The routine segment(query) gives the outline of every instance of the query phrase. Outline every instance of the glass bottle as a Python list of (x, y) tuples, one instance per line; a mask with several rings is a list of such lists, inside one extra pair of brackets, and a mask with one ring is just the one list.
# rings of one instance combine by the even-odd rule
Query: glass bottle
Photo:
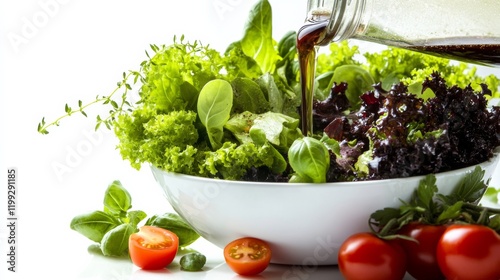
[(357, 39), (387, 45), (406, 48), (456, 59), (482, 64), (500, 66), (500, 2), (496, 0), (385, 0), (308, 0), (308, 11), (306, 21), (310, 23), (327, 21), (322, 40), (315, 45), (323, 45), (348, 39)]

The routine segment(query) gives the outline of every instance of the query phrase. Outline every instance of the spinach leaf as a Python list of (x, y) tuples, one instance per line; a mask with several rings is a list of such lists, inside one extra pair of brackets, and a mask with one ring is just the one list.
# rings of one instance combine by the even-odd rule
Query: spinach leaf
[(70, 224), (70, 228), (78, 232), (91, 240), (96, 242), (100, 242), (105, 234), (110, 230), (121, 224), (119, 220), (110, 214), (106, 213), (102, 211), (94, 211), (89, 213), (76, 216), (71, 220)]
[(121, 256), (125, 255), (128, 251), (128, 243), (130, 235), (138, 231), (136, 226), (129, 224), (122, 224), (107, 232), (104, 236), (101, 241), (101, 250), (104, 256)]
[(216, 79), (207, 83), (202, 89), (199, 96), (197, 106), (198, 115), (202, 123), (205, 127), (209, 138), (210, 143), (213, 149), (217, 149), (222, 146), (223, 132), (223, 127), (228, 120), (231, 112), (233, 100), (233, 91), (229, 82), (220, 79)]
[(258, 84), (252, 80), (248, 78), (237, 78), (232, 81), (233, 93), (233, 100), (232, 113), (241, 113), (247, 111), (259, 114), (270, 110), (269, 102), (266, 99), (263, 92)]
[(329, 152), (325, 145), (320, 141), (311, 137), (305, 137), (300, 139), (295, 140), (288, 151), (289, 162), (292, 168), (296, 173), (295, 178), (291, 181), (296, 182), (307, 182), (322, 183), (326, 182), (326, 173), (330, 165), (330, 157)]
[(277, 113), (283, 113), (284, 103), (284, 95), (279, 89), (274, 80), (274, 78), (271, 74), (267, 73), (259, 77), (256, 81), (260, 87), (265, 96), (268, 101), (269, 105), (271, 111)]
[(257, 63), (253, 58), (246, 55), (243, 51), (241, 45), (240, 41), (230, 44), (225, 53), (226, 59), (227, 59), (226, 68), (228, 72), (228, 76), (239, 77), (246, 77), (251, 79), (255, 79), (262, 75), (262, 72), (259, 65)]
[(245, 27), (244, 35), (240, 42), (243, 52), (250, 57), (252, 57), (259, 65), (263, 73), (274, 72), (275, 66), (280, 57), (275, 49), (275, 45), (276, 43), (272, 37), (272, 11), (271, 6), (268, 0), (261, 0), (252, 9)]
[(103, 203), (105, 208), (105, 212), (109, 212), (110, 213), (121, 217), (125, 216), (127, 211), (131, 208), (131, 197), (129, 193), (122, 185), (120, 181), (113, 181), (108, 187), (105, 193), (104, 199)]
[(282, 59), (276, 63), (276, 71), (279, 78), (286, 82), (288, 86), (293, 87), (298, 86), (299, 78), (299, 63), (297, 57), (297, 50), (296, 45), (297, 35), (295, 31), (291, 31), (286, 33), (278, 43), (278, 52)]
[(193, 230), (190, 225), (185, 222), (179, 215), (172, 213), (167, 213), (160, 215), (155, 215), (150, 218), (146, 221), (146, 225), (155, 226), (166, 229), (173, 232), (178, 236), (179, 240), (179, 246), (184, 247), (190, 245), (200, 237), (198, 233)]

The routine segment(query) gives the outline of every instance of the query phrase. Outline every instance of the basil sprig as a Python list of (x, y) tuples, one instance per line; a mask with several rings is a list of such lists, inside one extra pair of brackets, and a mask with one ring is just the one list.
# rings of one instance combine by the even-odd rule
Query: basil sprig
[[(89, 239), (98, 243), (103, 255), (108, 256), (122, 256), (128, 254), (128, 242), (129, 238), (132, 233), (138, 232), (139, 223), (145, 219), (147, 215), (143, 210), (132, 210), (132, 199), (130, 194), (122, 185), (120, 181), (114, 180), (108, 187), (105, 192), (103, 202), (103, 210), (97, 210), (87, 213), (78, 215), (73, 218), (70, 224), (70, 228), (78, 232)], [(199, 238), (199, 236), (181, 217), (174, 213), (166, 213), (161, 215), (155, 215), (148, 219), (146, 224), (159, 226), (175, 233), (183, 241), (182, 245), (187, 246)]]

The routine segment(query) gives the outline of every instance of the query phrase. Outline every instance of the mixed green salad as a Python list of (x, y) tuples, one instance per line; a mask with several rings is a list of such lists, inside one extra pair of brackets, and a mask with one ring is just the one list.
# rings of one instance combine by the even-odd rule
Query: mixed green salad
[[(488, 100), (499, 97), (499, 79), (494, 76), (480, 77), (473, 66), (406, 50), (391, 48), (375, 53), (361, 53), (358, 47), (345, 42), (331, 44), (329, 51), (318, 55), (315, 95), (315, 136), (304, 137), (299, 128), (300, 86), (295, 32), (291, 31), (278, 40), (272, 38), (272, 10), (268, 0), (261, 0), (252, 9), (242, 37), (220, 52), (198, 41), (189, 41), (183, 36), (175, 37), (170, 45), (153, 45), (138, 70), (125, 73), (116, 90), (87, 104), (79, 101), (76, 109), (65, 105), (65, 115), (53, 122), (42, 120), (38, 127), (40, 133), (46, 134), (51, 126), (58, 125), (64, 117), (79, 113), (87, 116), (85, 109), (90, 105), (101, 104), (110, 108), (108, 116), (97, 116), (96, 129), (103, 125), (113, 130), (119, 140), (118, 148), (122, 156), (138, 169), (145, 163), (173, 172), (212, 178), (284, 182), (315, 182), (361, 180), (409, 176), (442, 171), (478, 163), (491, 157), (494, 148), (500, 145), (500, 108), (487, 105)], [(129, 95), (135, 84), (139, 86), (140, 102), (132, 103)]]

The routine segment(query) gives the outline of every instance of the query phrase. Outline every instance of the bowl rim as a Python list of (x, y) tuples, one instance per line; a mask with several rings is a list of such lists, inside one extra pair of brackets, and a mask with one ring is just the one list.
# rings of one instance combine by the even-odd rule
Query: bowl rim
[[(355, 186), (359, 187), (366, 186), (371, 186), (375, 183), (378, 184), (391, 183), (400, 181), (413, 180), (420, 180), (429, 174), (406, 177), (385, 179), (377, 179), (361, 181), (347, 181), (337, 182), (315, 183), (301, 183), (279, 182), (248, 181), (232, 180), (217, 178), (211, 178), (172, 172), (164, 170), (153, 165), (149, 165), (151, 169), (168, 175), (174, 177), (185, 180), (188, 179), (194, 182), (201, 183), (205, 183), (222, 182), (226, 184), (234, 184), (240, 186), (244, 186), (251, 185), (252, 187), (263, 186), (282, 186), (288, 188), (292, 187), (297, 188), (305, 187), (309, 188), (317, 186), (322, 188), (329, 187), (351, 187)], [(468, 170), (472, 170), (477, 166), (489, 166), (498, 163), (500, 160), (500, 147), (497, 147), (494, 151), (492, 156), (486, 161), (476, 164), (461, 168), (435, 173), (436, 176), (445, 176), (450, 174), (467, 172)]]

